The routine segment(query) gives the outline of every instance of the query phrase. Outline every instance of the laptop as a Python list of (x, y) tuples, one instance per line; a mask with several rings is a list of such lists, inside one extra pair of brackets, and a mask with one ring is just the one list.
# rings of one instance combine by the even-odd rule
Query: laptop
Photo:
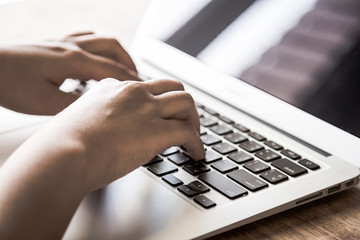
[(355, 186), (359, 181), (360, 160), (358, 150), (360, 146), (359, 73), (360, 20), (357, 15), (360, 5), (356, 0), (342, 1), (309, 0), (305, 1), (268, 0), (256, 1), (249, 0), (239, 1), (233, 0), (171, 1), (157, 0), (151, 2), (131, 49), (140, 73), (148, 78), (168, 78), (180, 80), (195, 99), (201, 123), (201, 138), (206, 149), (206, 158), (200, 162), (194, 162), (180, 145), (172, 147), (128, 175), (105, 188), (88, 196), (79, 208), (64, 238), (155, 239), (203, 239), (283, 211)]
[(105, 188), (89, 194), (81, 204), (64, 235), (64, 239), (203, 239), (272, 215), (356, 186), (359, 182), (360, 162), (357, 151), (360, 147), (359, 76), (358, 65), (360, 37), (359, 3), (355, 0), (341, 1), (313, 0), (300, 1), (272, 0), (250, 1), (191, 0), (175, 1), (153, 0), (148, 8), (142, 25), (135, 38), (131, 51), (140, 72), (145, 78), (168, 78), (180, 80), (195, 99), (201, 123), (201, 138), (206, 149), (206, 159), (195, 163), (181, 146), (173, 146), (136, 170)]

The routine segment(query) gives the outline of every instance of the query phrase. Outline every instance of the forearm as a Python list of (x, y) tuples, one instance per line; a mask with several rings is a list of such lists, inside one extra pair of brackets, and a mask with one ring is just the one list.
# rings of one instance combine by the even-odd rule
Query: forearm
[(45, 133), (38, 134), (31, 138), (18, 149), (7, 161), (0, 170), (0, 239), (52, 239), (61, 238), (66, 228), (78, 206), (87, 191), (86, 179), (82, 179), (87, 175), (82, 173), (86, 167), (81, 144), (70, 139), (63, 141), (55, 139)]
[(200, 124), (194, 103), (190, 95), (183, 91), (183, 86), (179, 82), (167, 80), (151, 81), (141, 83), (130, 81), (122, 82), (112, 79), (102, 81), (63, 111), (56, 116), (39, 132), (22, 145), (10, 158), (0, 170), (0, 239), (27, 239), (47, 239), (60, 238), (65, 231), (67, 226), (79, 203), (87, 192), (100, 188), (125, 175), (148, 161), (157, 154), (172, 146), (184, 146), (195, 160), (204, 159), (205, 153), (198, 131)]

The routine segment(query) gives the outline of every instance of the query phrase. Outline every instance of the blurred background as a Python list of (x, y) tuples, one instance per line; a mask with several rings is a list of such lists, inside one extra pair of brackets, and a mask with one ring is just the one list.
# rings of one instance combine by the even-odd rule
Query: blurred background
[(52, 38), (59, 37), (76, 32), (89, 31), (93, 31), (100, 34), (117, 37), (124, 46), (128, 47), (138, 24), (149, 0), (66, 0), (0, 0), (0, 42), (12, 42)]

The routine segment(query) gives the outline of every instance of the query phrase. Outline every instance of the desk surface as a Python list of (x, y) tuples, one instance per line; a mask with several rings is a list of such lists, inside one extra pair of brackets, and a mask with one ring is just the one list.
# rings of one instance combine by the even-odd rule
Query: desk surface
[(264, 239), (353, 239), (360, 239), (360, 185), (353, 188), (313, 202), (278, 214), (221, 234), (210, 239), (234, 240), (237, 239), (257, 240)]
[[(43, 0), (31, 1), (27, 0), (23, 2), (22, 9), (18, 3), (6, 5), (0, 5), (0, 27), (1, 31), (0, 40), (10, 41), (14, 39), (31, 37), (37, 38), (58, 36), (65, 33), (70, 33), (82, 30), (93, 30), (102, 33), (115, 35), (124, 40), (126, 46), (129, 42), (141, 15), (147, 0), (125, 1), (112, 0), (105, 3), (99, 0), (93, 1), (81, 0), (41, 1)], [(216, 236), (210, 239), (257, 239), (360, 239), (360, 186), (351, 189), (267, 218)], [(127, 21), (114, 21), (114, 16), (121, 17)], [(43, 22), (44, 18), (52, 20)], [(114, 7), (117, 3), (118, 9)]]

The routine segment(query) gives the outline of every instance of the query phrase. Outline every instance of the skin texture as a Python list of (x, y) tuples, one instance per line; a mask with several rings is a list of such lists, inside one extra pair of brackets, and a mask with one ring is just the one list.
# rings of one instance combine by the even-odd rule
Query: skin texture
[[(0, 103), (20, 111), (47, 114), (65, 109), (55, 116), (51, 121), (16, 150), (0, 169), (0, 239), (56, 239), (61, 238), (80, 202), (87, 193), (105, 186), (135, 169), (169, 147), (183, 145), (194, 159), (203, 159), (205, 154), (199, 135), (199, 121), (192, 97), (185, 92), (181, 83), (173, 80), (154, 80), (146, 82), (130, 81), (121, 81), (110, 78), (101, 81), (81, 97), (61, 94), (56, 98), (35, 88), (30, 91), (22, 92), (23, 96), (19, 99), (14, 98), (11, 94), (3, 93)], [(17, 67), (25, 70), (14, 72), (15, 77), (11, 78), (14, 68), (9, 67), (5, 72), (0, 71), (0, 80), (1, 88), (16, 83), (13, 87), (27, 87), (30, 80), (41, 89), (43, 85), (53, 87), (52, 94), (57, 95), (57, 86), (68, 76), (67, 71), (77, 69), (66, 65), (81, 64), (76, 61), (68, 63), (64, 60), (71, 61), (68, 54), (57, 54), (43, 46), (35, 48), (19, 47), (4, 51), (13, 63), (18, 63)], [(77, 38), (76, 45), (71, 39), (70, 44), (91, 49), (91, 53), (84, 54), (94, 54), (100, 62), (94, 64), (91, 70), (78, 73), (80, 79), (97, 79), (107, 75), (111, 77), (117, 74), (119, 79), (124, 80), (131, 77), (136, 80), (135, 68), (128, 54), (122, 49), (116, 48), (124, 53), (117, 57), (109, 53), (115, 53), (94, 43), (96, 37), (91, 34), (67, 37), (67, 39)], [(40, 72), (28, 72), (27, 63), (36, 67)], [(118, 74), (101, 67), (110, 62), (112, 70), (116, 69)], [(55, 70), (60, 67), (65, 67), (57, 74), (48, 72), (48, 68)], [(8, 62), (7, 58), (0, 54), (2, 61)], [(48, 66), (45, 68), (40, 67), (34, 63)], [(33, 102), (42, 105), (34, 107)], [(27, 96), (35, 93), (40, 96)], [(71, 101), (75, 101), (70, 106), (66, 107)], [(26, 73), (22, 78), (20, 73)], [(20, 57), (24, 56), (29, 62)]]

